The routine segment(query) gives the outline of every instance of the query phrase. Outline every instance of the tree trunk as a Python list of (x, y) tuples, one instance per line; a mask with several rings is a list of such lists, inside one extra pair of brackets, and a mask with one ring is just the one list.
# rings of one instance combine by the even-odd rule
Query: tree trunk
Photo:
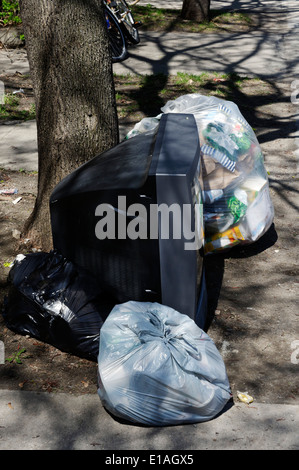
[(209, 21), (210, 5), (210, 0), (184, 0), (183, 3), (181, 15), (183, 19), (193, 20), (198, 22)]
[(52, 244), (49, 205), (49, 197), (56, 184), (73, 170), (91, 158), (118, 143), (118, 125), (112, 67), (105, 21), (103, 11), (102, 2), (97, 0), (20, 0), (21, 13), (31, 74), (35, 96), (36, 108), (38, 150), (38, 192), (34, 210), (25, 225), (23, 235), (45, 251), (51, 250)]

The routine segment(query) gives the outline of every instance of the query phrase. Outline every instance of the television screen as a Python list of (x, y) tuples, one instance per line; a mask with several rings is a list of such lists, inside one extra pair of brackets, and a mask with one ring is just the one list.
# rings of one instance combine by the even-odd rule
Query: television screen
[(193, 318), (199, 326), (203, 328), (206, 314), (203, 257), (203, 223), (201, 197), (201, 177), (199, 136), (193, 115), (175, 114), (164, 114), (157, 130), (136, 136), (95, 157), (77, 169), (58, 184), (51, 196), (50, 203), (53, 241), (54, 247), (68, 259), (90, 271), (97, 281), (99, 286), (114, 298), (116, 304), (131, 300), (157, 302), (167, 305)]

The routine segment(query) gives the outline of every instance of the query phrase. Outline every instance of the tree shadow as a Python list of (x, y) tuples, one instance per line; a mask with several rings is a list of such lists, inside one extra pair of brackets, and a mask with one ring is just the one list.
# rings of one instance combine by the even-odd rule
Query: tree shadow
[(205, 260), (205, 270), (208, 305), (207, 318), (205, 326), (205, 330), (208, 330), (214, 318), (218, 303), (222, 287), (222, 283), (225, 269), (225, 259), (237, 259), (253, 257), (266, 250), (275, 244), (278, 238), (274, 223), (273, 223), (266, 233), (259, 239), (255, 242), (247, 245), (240, 244), (222, 252), (206, 255)]
[[(212, 16), (224, 11), (240, 11), (257, 12), (254, 30), (250, 32), (221, 33), (221, 32), (210, 34), (178, 33), (174, 36), (170, 34), (177, 20), (161, 33), (141, 33), (141, 43), (129, 49), (130, 59), (122, 63), (122, 70), (132, 73), (154, 75), (160, 74), (171, 75), (177, 69), (187, 72), (191, 69), (198, 68), (198, 72), (211, 71), (234, 75), (258, 76), (276, 88), (278, 95), (270, 96), (258, 95), (254, 97), (255, 103), (259, 101), (261, 105), (274, 98), (278, 104), (285, 98), (279, 92), (279, 87), (274, 84), (276, 80), (288, 79), (294, 75), (297, 61), (285, 56), (284, 41), (291, 39), (286, 28), (285, 9), (280, 6), (267, 8), (265, 12), (263, 3), (257, 0), (253, 2), (240, 1), (213, 3), (217, 10), (212, 10)], [(234, 86), (232, 95), (238, 104), (244, 100), (244, 96), (238, 87)], [(243, 106), (245, 113), (251, 115), (254, 108), (251, 96)], [(152, 97), (154, 102), (159, 102), (158, 90), (153, 86)], [(150, 84), (146, 83), (144, 91), (151, 90)], [(166, 79), (161, 84), (161, 91), (165, 85)], [(282, 25), (277, 31), (277, 23)], [(192, 41), (192, 37), (196, 37), (196, 42)], [(143, 89), (139, 92), (141, 99)], [(142, 106), (142, 99), (138, 103)], [(273, 139), (274, 135), (268, 137)]]

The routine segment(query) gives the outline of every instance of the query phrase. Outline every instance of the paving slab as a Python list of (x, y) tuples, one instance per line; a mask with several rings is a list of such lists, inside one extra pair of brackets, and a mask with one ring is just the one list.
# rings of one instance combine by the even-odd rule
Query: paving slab
[[(129, 49), (130, 56), (126, 61), (114, 65), (114, 72), (119, 73), (128, 73), (147, 74), (156, 73), (175, 74), (180, 71), (191, 73), (200, 73), (204, 71), (214, 71), (224, 73), (234, 72), (243, 75), (252, 76), (256, 75), (266, 79), (275, 79), (280, 80), (299, 75), (298, 48), (299, 6), (297, 2), (293, 0), (219, 1), (213, 0), (210, 8), (222, 10), (238, 10), (263, 15), (262, 26), (248, 33), (240, 32), (209, 33), (203, 34), (166, 32), (162, 33), (144, 32), (140, 31), (141, 39), (140, 44)], [(167, 3), (172, 8), (181, 8), (183, 1), (174, 1), (166, 2), (155, 0), (151, 4), (156, 7), (166, 7)], [(147, 5), (147, 0), (140, 0), (139, 5)]]
[(269, 79), (280, 79), (286, 76), (285, 58), (283, 54), (283, 46), (282, 35), (275, 33), (267, 33), (263, 31), (257, 31), (254, 35), (242, 33), (229, 34), (225, 33), (211, 33), (199, 36), (189, 33), (163, 33), (157, 32), (141, 33), (141, 43), (129, 49), (130, 56), (127, 60), (121, 63), (114, 64), (114, 72), (118, 74), (150, 74), (161, 73), (175, 75), (181, 71), (198, 74), (207, 71), (213, 71), (223, 73), (235, 73), (248, 76), (258, 76)]
[(18, 170), (23, 169), (27, 171), (38, 171), (38, 165), (37, 134), (36, 121), (34, 120), (23, 122), (9, 122), (4, 125), (0, 125), (0, 166), (7, 169)]
[(240, 402), (228, 407), (216, 419), (202, 423), (165, 427), (143, 427), (121, 422), (111, 417), (102, 406), (100, 399), (97, 394), (91, 395), (73, 396), (68, 394), (38, 393), (0, 390), (0, 450), (101, 450), (132, 451), (147, 450), (149, 454), (157, 455), (154, 451), (162, 450), (177, 451), (188, 451), (188, 455), (200, 450), (295, 450), (299, 448), (298, 435), (299, 416), (298, 406), (286, 405), (271, 405), (256, 403), (249, 405)]

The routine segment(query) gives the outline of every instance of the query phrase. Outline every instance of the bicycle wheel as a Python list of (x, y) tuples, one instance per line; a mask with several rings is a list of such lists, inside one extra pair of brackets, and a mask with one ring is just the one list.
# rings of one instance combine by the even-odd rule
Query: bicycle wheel
[(119, 62), (123, 61), (128, 58), (128, 53), (125, 40), (124, 35), (121, 29), (117, 20), (109, 9), (109, 8), (105, 7), (105, 15), (107, 27), (110, 46), (112, 57), (112, 62)]
[(120, 24), (129, 42), (135, 44), (139, 44), (140, 40), (138, 29), (128, 5), (125, 0), (115, 0), (117, 7), (119, 18), (121, 20)]

